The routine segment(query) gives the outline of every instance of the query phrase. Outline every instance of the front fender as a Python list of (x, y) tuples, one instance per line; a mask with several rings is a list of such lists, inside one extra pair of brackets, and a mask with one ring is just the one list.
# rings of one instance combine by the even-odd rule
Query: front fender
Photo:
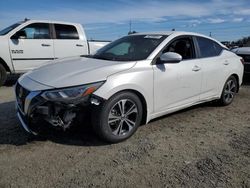
[(107, 100), (116, 93), (127, 90), (133, 90), (140, 93), (144, 98), (146, 102), (147, 106), (147, 123), (149, 120), (150, 114), (154, 113), (153, 112), (153, 102), (154, 98), (153, 93), (153, 72), (149, 70), (150, 71), (132, 71), (130, 72), (128, 71), (124, 73), (110, 76), (106, 81), (94, 94)]

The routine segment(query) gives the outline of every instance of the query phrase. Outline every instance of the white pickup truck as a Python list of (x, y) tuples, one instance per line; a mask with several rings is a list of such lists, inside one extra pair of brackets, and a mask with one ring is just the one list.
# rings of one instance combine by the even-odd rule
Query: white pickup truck
[(48, 63), (48, 61), (60, 58), (75, 56), (92, 54), (100, 48), (110, 42), (106, 41), (88, 41), (83, 28), (81, 25), (82, 24), (50, 21), (29, 20), (25, 19), (25, 20), (14, 24), (0, 31), (0, 86), (4, 84), (7, 78), (8, 73), (11, 74), (16, 74), (23, 73)]

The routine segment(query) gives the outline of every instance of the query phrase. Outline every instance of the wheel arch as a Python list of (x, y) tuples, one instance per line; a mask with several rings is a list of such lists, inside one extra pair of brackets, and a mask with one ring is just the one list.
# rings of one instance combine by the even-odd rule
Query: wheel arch
[(11, 71), (9, 67), (5, 61), (0, 57), (0, 65), (1, 63), (4, 67), (6, 71), (11, 73)]
[(229, 77), (233, 76), (234, 77), (236, 78), (237, 84), (237, 92), (238, 94), (240, 85), (239, 81), (239, 77), (235, 72), (233, 75), (232, 73)]
[(114, 94), (115, 95), (116, 95), (123, 92), (130, 92), (136, 95), (137, 95), (140, 100), (142, 104), (143, 111), (142, 114), (142, 118), (141, 125), (146, 124), (147, 122), (147, 118), (148, 114), (147, 114), (148, 112), (147, 107), (147, 103), (145, 98), (143, 94), (140, 92), (134, 89), (124, 89), (122, 90), (121, 90)]

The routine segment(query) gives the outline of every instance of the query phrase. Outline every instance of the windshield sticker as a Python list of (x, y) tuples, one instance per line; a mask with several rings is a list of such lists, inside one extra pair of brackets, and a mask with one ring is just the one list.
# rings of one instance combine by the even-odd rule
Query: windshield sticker
[(160, 35), (147, 35), (143, 38), (156, 39), (160, 39), (164, 36)]

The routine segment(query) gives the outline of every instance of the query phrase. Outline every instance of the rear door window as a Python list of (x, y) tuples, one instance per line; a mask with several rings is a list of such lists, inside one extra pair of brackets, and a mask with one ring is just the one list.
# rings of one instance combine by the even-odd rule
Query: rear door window
[(202, 37), (196, 37), (197, 39), (198, 45), (200, 50), (200, 54), (201, 58), (212, 57), (220, 55), (220, 54), (223, 49), (219, 44), (212, 40)]
[(75, 40), (79, 39), (79, 37), (76, 27), (72, 25), (55, 24), (54, 23), (56, 35), (56, 39), (62, 39)]

